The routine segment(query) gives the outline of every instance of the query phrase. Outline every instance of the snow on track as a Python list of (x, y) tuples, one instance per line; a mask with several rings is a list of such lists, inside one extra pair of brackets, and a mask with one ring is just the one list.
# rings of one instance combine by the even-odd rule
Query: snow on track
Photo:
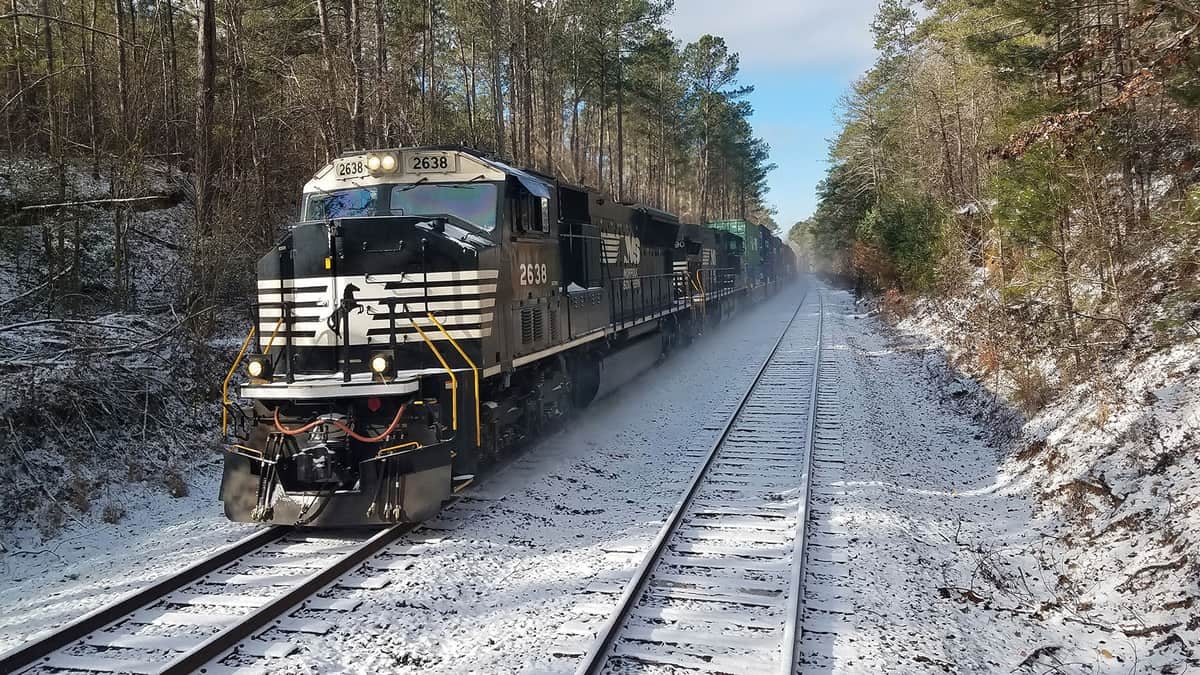
[(647, 554), (637, 575), (626, 587), (607, 624), (593, 626), (588, 634), (599, 632), (578, 672), (663, 672), (678, 668), (733, 673), (781, 672), (792, 660), (801, 578), (803, 529), (808, 504), (803, 488), (808, 463), (809, 417), (814, 388), (817, 336), (820, 324), (820, 298), (812, 291), (804, 308), (800, 309), (729, 425), (728, 431), (706, 456), (711, 457), (694, 479), (669, 522)]
[[(324, 619), (332, 628), (322, 636), (267, 630), (260, 638), (296, 645), (289, 656), (270, 659), (270, 672), (573, 672), (580, 658), (560, 646), (588, 633), (609, 611), (777, 337), (801, 297), (798, 285), (740, 314), (571, 421), (569, 429), (545, 438), (403, 543), (390, 546), (375, 589), (332, 588), (320, 595), (325, 606), (356, 607), (352, 611), (298, 610), (288, 620)], [(1135, 646), (1069, 617), (1045, 619), (1026, 614), (1029, 597), (1053, 595), (1054, 573), (1032, 557), (1051, 526), (1036, 517), (1020, 482), (1007, 474), (987, 431), (946, 401), (921, 360), (856, 309), (848, 293), (829, 291), (826, 302), (820, 393), (836, 390), (837, 396), (819, 397), (804, 622), (799, 661), (804, 673), (1117, 673), (1146, 672)], [(131, 495), (130, 519), (120, 525), (73, 526), (49, 544), (0, 559), (0, 648), (5, 648), (178, 568), (246, 533), (248, 527), (225, 522), (214, 499), (216, 475), (196, 475), (191, 497), (179, 500)]]
[(409, 568), (386, 573), (388, 587), (376, 592), (338, 590), (329, 597), (361, 599), (357, 609), (341, 618), (330, 633), (320, 636), (290, 636), (301, 650), (270, 665), (273, 672), (570, 672), (578, 657), (553, 655), (559, 632), (578, 620), (578, 597), (589, 585), (623, 583), (631, 574), (697, 466), (696, 449), (710, 446), (800, 300), (801, 287), (796, 284), (762, 304), (747, 309), (573, 419), (569, 429), (542, 440), (504, 470), (486, 480), (421, 530), (426, 541)]
[(1050, 622), (1026, 616), (1023, 603), (1029, 594), (1054, 587), (1054, 576), (1029, 557), (1047, 524), (1035, 517), (1031, 502), (1003, 470), (1002, 454), (988, 443), (988, 430), (953, 408), (933, 383), (919, 355), (908, 353), (872, 319), (858, 313), (848, 292), (828, 293), (824, 367), (839, 381), (840, 423), (834, 432), (840, 441), (845, 468), (815, 472), (814, 509), (826, 531), (844, 543), (845, 561), (819, 585), (810, 579), (806, 591), (834, 600), (822, 618), (824, 631), (809, 630), (815, 615), (808, 614), (802, 664), (806, 673), (1139, 673), (1138, 656), (1130, 644), (1113, 642), (1082, 623)]
[(82, 615), (194, 563), (199, 558), (250, 534), (256, 526), (230, 522), (225, 518), (215, 497), (220, 478), (220, 465), (208, 465), (189, 477), (189, 496), (177, 499), (141, 484), (126, 486), (121, 498), (130, 515), (117, 525), (102, 522), (97, 514), (83, 515), (81, 523), (71, 524), (50, 541), (35, 543), (32, 535), (17, 549), (0, 558), (0, 652), (5, 652), (27, 640), (65, 624)]

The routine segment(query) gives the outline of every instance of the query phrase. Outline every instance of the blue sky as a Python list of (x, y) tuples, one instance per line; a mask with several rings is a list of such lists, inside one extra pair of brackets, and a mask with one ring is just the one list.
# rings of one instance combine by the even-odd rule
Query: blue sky
[(729, 47), (741, 55), (741, 82), (756, 87), (749, 99), (755, 110), (752, 120), (756, 133), (772, 146), (772, 161), (779, 165), (770, 177), (767, 201), (778, 209), (776, 220), (785, 231), (796, 221), (810, 216), (815, 206), (815, 186), (824, 174), (828, 140), (837, 134), (836, 101), (875, 58), (869, 27), (878, 0), (676, 0), (671, 26), (676, 37), (686, 42), (708, 33), (724, 36)]

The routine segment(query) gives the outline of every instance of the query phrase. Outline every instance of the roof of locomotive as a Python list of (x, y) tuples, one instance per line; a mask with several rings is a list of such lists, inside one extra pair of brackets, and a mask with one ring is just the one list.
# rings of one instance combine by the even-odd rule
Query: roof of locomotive
[[(508, 177), (513, 177), (533, 195), (544, 198), (548, 198), (557, 182), (552, 178), (510, 165), (480, 151), (456, 145), (437, 145), (391, 148), (350, 150), (342, 152), (339, 157), (323, 166), (305, 185), (304, 192), (325, 192), (345, 187), (347, 183), (356, 187), (365, 187), (387, 183), (404, 182), (465, 182), (478, 179), (503, 180)], [(365, 161), (369, 154), (391, 153), (397, 157), (396, 169), (390, 172), (380, 172), (346, 178), (338, 178), (333, 170), (336, 161), (361, 157)], [(407, 169), (408, 163), (404, 158), (419, 153), (448, 153), (454, 153), (459, 158), (453, 168), (445, 171), (413, 173)]]

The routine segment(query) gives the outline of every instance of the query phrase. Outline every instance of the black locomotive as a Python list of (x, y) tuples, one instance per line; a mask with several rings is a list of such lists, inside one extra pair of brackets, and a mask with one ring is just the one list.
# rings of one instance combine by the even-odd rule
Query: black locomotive
[(305, 187), (301, 218), (258, 264), (256, 323), (225, 385), (243, 362), (248, 382), (240, 387), (241, 406), (226, 400), (224, 431), (228, 442), (220, 497), (231, 520), (330, 526), (419, 521), (435, 514), (444, 500), (473, 480), (482, 465), (656, 360), (738, 306), (771, 292), (796, 269), (790, 249), (762, 228), (742, 222), (734, 231), (681, 223), (675, 215), (645, 206), (615, 202), (607, 195), (513, 167), (466, 149), (437, 147), (350, 153), (323, 167)]

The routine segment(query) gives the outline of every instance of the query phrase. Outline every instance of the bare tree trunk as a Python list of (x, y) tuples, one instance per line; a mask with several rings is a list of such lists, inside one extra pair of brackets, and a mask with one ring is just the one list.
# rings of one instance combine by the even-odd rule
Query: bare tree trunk
[(545, 153), (546, 171), (552, 175), (557, 175), (554, 163), (554, 144), (560, 141), (554, 133), (554, 113), (556, 109), (561, 117), (562, 101), (558, 101), (556, 105), (552, 105), (553, 72), (551, 59), (543, 57), (543, 112), (544, 134), (546, 144)]
[[(119, 138), (123, 141), (128, 140), (130, 126), (129, 117), (128, 91), (129, 85), (126, 46), (124, 40), (117, 40), (118, 60), (118, 75), (117, 79), (119, 108)], [(115, 0), (115, 7), (117, 22), (117, 34), (123, 38), (127, 35), (125, 11), (125, 0)]]
[(201, 0), (200, 32), (197, 44), (198, 54), (198, 107), (196, 146), (195, 153), (197, 193), (195, 214), (198, 230), (203, 237), (212, 234), (213, 157), (212, 152), (212, 134), (215, 98), (215, 34), (216, 26), (214, 0)]
[(10, 0), (10, 9), (12, 14), (13, 30), (10, 41), (13, 52), (13, 59), (15, 63), (17, 95), (14, 117), (20, 120), (21, 125), (10, 125), (9, 129), (10, 139), (10, 146), (15, 146), (14, 133), (18, 137), (24, 130), (25, 124), (30, 120), (24, 99), (25, 84), (24, 57), (24, 50), (21, 37), (21, 26), (18, 11), (17, 0)]
[(435, 18), (434, 0), (426, 0), (425, 6), (426, 20), (426, 34), (424, 56), (425, 61), (426, 105), (426, 132), (430, 141), (436, 142), (440, 140), (437, 98), (437, 86), (435, 62), (436, 45)]
[(334, 75), (331, 51), (331, 31), (328, 11), (327, 0), (316, 0), (320, 30), (320, 39), (321, 45), (323, 85), (328, 93), (328, 99), (324, 106), (325, 111), (324, 120), (327, 135), (335, 153), (340, 149), (340, 137), (337, 131), (337, 110), (339, 97)]
[(535, 122), (534, 107), (533, 67), (530, 46), (529, 23), (529, 7), (522, 2), (521, 20), (522, 32), (522, 68), (524, 96), (524, 126), (523, 135), (525, 164), (530, 166), (534, 165), (533, 140), (533, 131)]
[[(86, 31), (80, 33), (80, 53), (85, 71), (85, 85), (88, 104), (89, 141), (91, 146), (92, 172), (93, 179), (99, 180), (100, 135), (98, 131), (97, 112), (98, 106), (96, 94), (94, 32)], [(97, 16), (97, 0), (92, 0), (90, 22), (89, 27), (94, 28)], [(85, 25), (85, 17), (83, 11), (83, 4), (80, 3), (80, 24)], [(76, 282), (78, 281), (78, 263), (73, 271)], [(78, 254), (80, 242), (76, 239), (76, 253)]]
[(490, 0), (490, 16), (492, 27), (492, 83), (494, 150), (498, 155), (503, 156), (505, 144), (504, 113), (504, 102), (502, 70), (502, 26), (500, 12), (499, 0)]
[(61, 109), (56, 82), (56, 60), (52, 19), (57, 18), (57, 9), (53, 17), (50, 12), (49, 0), (41, 0), (41, 11), (44, 17), (44, 57), (47, 63), (47, 75), (45, 79), (46, 104), (49, 132), (49, 153), (56, 166), (57, 180), (57, 194), (59, 201), (64, 201), (66, 192), (65, 159), (62, 147), (62, 128), (64, 111)]
[(388, 56), (386, 18), (384, 0), (375, 0), (375, 32), (376, 52), (375, 75), (375, 105), (374, 146), (379, 147), (385, 147), (388, 143), (388, 101), (385, 86)]
[(471, 144), (475, 145), (476, 130), (474, 93), (474, 80), (475, 56), (473, 39), (471, 43), (471, 60), (468, 64), (467, 43), (460, 30), (455, 41), (458, 48), (458, 61), (463, 83), (463, 95), (468, 123), (468, 134), (471, 140)]
[(1068, 257), (1068, 232), (1070, 215), (1069, 211), (1064, 211), (1058, 219), (1057, 228), (1058, 239), (1057, 262), (1058, 282), (1063, 314), (1067, 324), (1071, 341), (1071, 350), (1078, 366), (1082, 363), (1079, 350), (1080, 344), (1070, 280), (1070, 269)]
[(352, 125), (352, 142), (355, 148), (365, 148), (364, 80), (362, 58), (361, 0), (347, 0), (347, 8), (350, 24), (349, 38), (351, 43), (350, 47), (353, 87), (353, 94), (351, 111)]
[(621, 40), (620, 33), (618, 30), (617, 39), (616, 70), (617, 78), (617, 136), (616, 167), (617, 175), (615, 191), (617, 200), (624, 200), (624, 130), (623, 126), (624, 116), (624, 93), (623, 70), (623, 59), (621, 51)]
[(579, 133), (579, 107), (581, 102), (577, 93), (571, 108), (571, 120), (570, 124), (571, 142), (572, 164), (573, 177), (576, 182), (582, 182), (580, 153), (581, 151)]
[[(180, 120), (181, 108), (179, 98), (179, 75), (177, 53), (177, 44), (174, 19), (174, 6), (172, 0), (164, 0), (164, 5), (166, 9), (168, 40), (170, 59), (170, 107), (171, 149), (173, 153), (181, 153), (182, 149), (180, 137)], [(94, 36), (92, 42), (94, 52)]]
[(604, 184), (603, 170), (604, 164), (605, 121), (607, 66), (606, 54), (602, 52), (601, 57), (598, 111), (596, 158), (597, 176), (597, 187), (603, 190)]
[(518, 104), (520, 97), (520, 83), (517, 76), (517, 56), (515, 44), (510, 51), (508, 64), (510, 88), (509, 107), (511, 119), (509, 126), (511, 154), (514, 161), (520, 163), (519, 154), (522, 146), (519, 141), (519, 132), (520, 122), (518, 112), (520, 108)]

